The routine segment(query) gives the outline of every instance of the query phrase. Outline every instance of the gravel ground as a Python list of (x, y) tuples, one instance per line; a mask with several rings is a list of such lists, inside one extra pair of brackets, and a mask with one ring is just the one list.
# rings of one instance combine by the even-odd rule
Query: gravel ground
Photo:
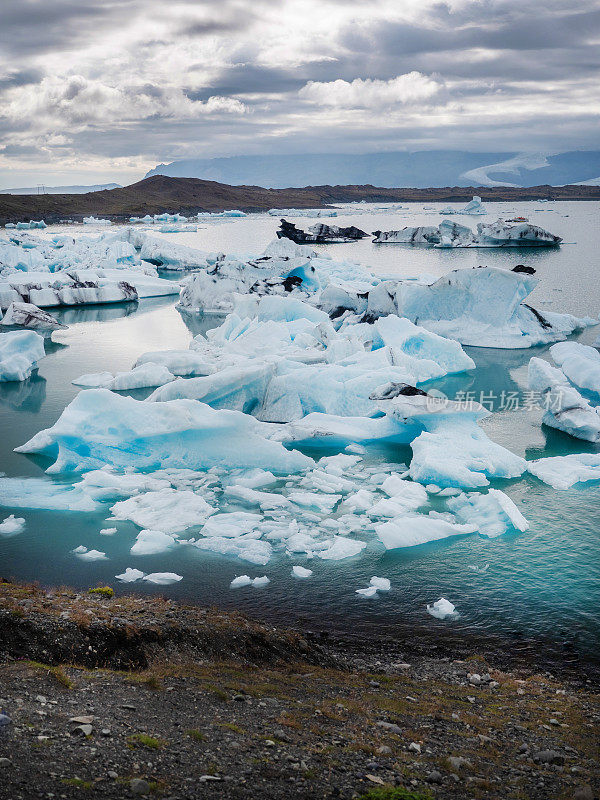
[(133, 797), (188, 798), (368, 798), (372, 800), (405, 800), (485, 798), (501, 800), (593, 800), (600, 785), (598, 721), (600, 716), (597, 688), (585, 681), (567, 682), (542, 673), (499, 670), (483, 655), (409, 658), (400, 643), (361, 652), (332, 641), (314, 641), (298, 632), (279, 630), (214, 610), (187, 608), (156, 598), (118, 598), (2, 583), (0, 587), (0, 718), (0, 797), (12, 800), (35, 798)]

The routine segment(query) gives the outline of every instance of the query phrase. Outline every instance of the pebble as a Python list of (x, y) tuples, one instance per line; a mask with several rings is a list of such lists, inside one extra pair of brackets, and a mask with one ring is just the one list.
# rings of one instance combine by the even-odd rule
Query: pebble
[(137, 795), (144, 795), (150, 793), (150, 784), (144, 779), (135, 778), (130, 780), (129, 785), (132, 792)]
[(421, 746), (420, 744), (415, 742), (411, 742), (408, 747), (409, 752), (421, 753)]
[(80, 724), (72, 731), (72, 735), (76, 734), (84, 736), (89, 736), (92, 734), (93, 728), (91, 724)]
[(439, 771), (435, 770), (426, 775), (426, 780), (431, 783), (435, 783), (438, 784), (442, 782), (442, 775)]
[(90, 725), (94, 722), (94, 717), (89, 715), (85, 715), (83, 716), (79, 716), (73, 717), (69, 719), (69, 723), (72, 723), (80, 725)]
[(469, 682), (472, 685), (477, 686), (481, 685), (482, 681), (482, 679), (480, 675), (475, 673), (468, 676)]
[(564, 756), (556, 751), (550, 750), (545, 750), (534, 753), (533, 757), (534, 761), (542, 763), (555, 764), (561, 765), (564, 764)]
[(11, 718), (7, 715), (3, 713), (0, 713), (0, 728), (4, 727), (8, 725), (12, 722)]
[(233, 700), (237, 702), (244, 702), (246, 701), (246, 697), (244, 695), (238, 694), (236, 695), (234, 695)]
[(451, 756), (446, 759), (452, 768), (458, 771), (464, 768), (472, 768), (472, 764), (469, 760), (459, 756)]
[(5, 757), (1, 758), (0, 759), (0, 768), (12, 766), (12, 761), (8, 758), (3, 758)]
[(392, 753), (392, 748), (386, 745), (382, 745), (384, 746), (380, 746), (377, 750), (378, 755), (391, 755)]
[(594, 800), (594, 793), (592, 789), (589, 785), (585, 785), (576, 790), (573, 796), (573, 800)]
[(384, 721), (377, 722), (377, 726), (382, 728), (390, 732), (398, 735), (402, 733), (402, 729), (398, 725)]
[(107, 774), (110, 779), (115, 780), (118, 778), (118, 774), (116, 771), (112, 770), (109, 770)]

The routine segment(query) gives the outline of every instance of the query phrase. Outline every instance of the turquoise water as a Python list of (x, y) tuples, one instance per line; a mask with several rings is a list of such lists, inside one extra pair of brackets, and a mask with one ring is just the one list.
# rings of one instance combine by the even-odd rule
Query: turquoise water
[[(291, 560), (276, 553), (267, 567), (257, 567), (227, 557), (184, 547), (159, 555), (134, 558), (128, 552), (139, 530), (130, 522), (115, 523), (118, 533), (111, 537), (100, 536), (110, 503), (99, 513), (53, 512), (6, 509), (1, 518), (12, 512), (27, 519), (26, 531), (12, 538), (0, 538), (0, 575), (49, 584), (63, 583), (85, 588), (101, 582), (112, 584), (117, 591), (153, 592), (241, 610), (259, 617), (290, 624), (302, 619), (310, 625), (369, 636), (405, 634), (407, 630), (441, 639), (472, 635), (495, 640), (506, 648), (544, 654), (549, 663), (586, 661), (588, 669), (598, 668), (600, 589), (600, 508), (597, 483), (582, 484), (560, 493), (531, 476), (495, 484), (511, 496), (530, 522), (529, 531), (489, 540), (475, 535), (387, 553), (371, 535), (361, 556), (340, 562), (313, 561), (314, 577), (303, 582), (290, 578)], [(0, 469), (10, 476), (41, 476), (49, 461), (12, 452), (40, 429), (51, 426), (78, 390), (70, 381), (85, 372), (127, 370), (143, 351), (187, 347), (193, 334), (219, 323), (181, 316), (172, 297), (126, 305), (62, 310), (55, 314), (71, 328), (56, 333), (36, 376), (21, 384), (0, 384)], [(597, 316), (600, 309), (600, 203), (494, 204), (495, 215), (521, 214), (573, 243), (546, 251), (434, 250), (398, 245), (373, 245), (370, 241), (325, 247), (334, 257), (357, 260), (382, 273), (439, 275), (453, 268), (482, 264), (510, 267), (519, 262), (535, 266), (540, 283), (532, 299), (537, 308)], [(540, 426), (541, 411), (522, 407), (495, 411), (483, 425), (491, 438), (529, 459), (575, 452), (594, 452), (597, 448)], [(522, 399), (526, 366), (531, 355), (544, 355), (546, 348), (514, 351), (468, 348), (478, 371), (432, 384), (451, 395), (464, 390), (499, 398), (502, 392), (514, 392)], [(262, 215), (208, 226), (193, 234), (172, 235), (171, 240), (231, 252), (259, 252), (272, 237), (278, 221)], [(401, 212), (339, 216), (339, 222), (372, 230), (438, 222), (441, 218), (416, 206)], [(176, 571), (185, 579), (171, 587), (119, 586), (113, 577), (129, 566), (151, 571)], [(457, 620), (440, 622), (425, 614), (425, 606), (443, 595), (452, 601), (461, 615)], [(353, 590), (366, 585), (373, 574), (390, 578), (393, 590), (373, 600), (359, 599)], [(270, 576), (271, 584), (263, 589), (229, 590), (230, 579), (241, 573)], [(410, 448), (375, 448), (367, 457), (368, 462), (400, 462), (410, 460)], [(109, 561), (81, 563), (69, 552), (80, 544), (107, 552)], [(579, 339), (591, 344), (600, 329), (588, 329)], [(460, 222), (474, 225), (478, 219), (459, 217)], [(483, 574), (469, 568), (490, 564)]]

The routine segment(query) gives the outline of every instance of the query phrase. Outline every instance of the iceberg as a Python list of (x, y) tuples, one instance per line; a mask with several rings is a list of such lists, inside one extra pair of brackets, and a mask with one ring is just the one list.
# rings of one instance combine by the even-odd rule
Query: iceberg
[(386, 578), (382, 578), (375, 576), (370, 579), (370, 586), (374, 587), (380, 591), (389, 591), (391, 588), (391, 584), (390, 580)]
[(134, 568), (128, 567), (125, 572), (115, 576), (116, 579), (126, 583), (134, 582), (141, 579), (145, 577), (145, 573), (138, 569)]
[(144, 576), (143, 580), (152, 584), (164, 586), (176, 583), (182, 580), (182, 576), (171, 572), (159, 572), (155, 573), (151, 573)]
[(297, 451), (287, 451), (281, 443), (264, 438), (262, 425), (251, 417), (236, 411), (216, 410), (196, 401), (176, 400), (160, 403), (151, 403), (117, 395), (105, 389), (90, 389), (79, 393), (67, 407), (53, 427), (38, 433), (28, 442), (15, 450), (24, 453), (37, 452), (56, 457), (55, 463), (47, 470), (51, 473), (79, 472), (100, 468), (106, 464), (118, 467), (129, 467), (140, 470), (166, 467), (204, 469), (227, 464), (229, 468), (264, 468), (281, 475), (301, 471), (314, 465), (311, 459)]
[(118, 502), (111, 508), (113, 518), (119, 520), (129, 520), (140, 527), (155, 530), (159, 530), (165, 533), (175, 533), (183, 531), (190, 527), (203, 525), (206, 519), (217, 510), (210, 505), (199, 495), (191, 491), (174, 489), (169, 487), (155, 491), (147, 491), (143, 493)]
[(5, 537), (9, 537), (21, 533), (25, 528), (25, 518), (18, 518), (11, 514), (0, 523), (0, 536)]
[(545, 410), (541, 423), (562, 431), (576, 438), (594, 442), (600, 441), (600, 411), (578, 392), (569, 382), (562, 370), (551, 366), (547, 361), (534, 356), (529, 362), (528, 373), (529, 388), (538, 395), (538, 403)]
[(0, 477), (0, 506), (12, 508), (22, 508), (88, 512), (95, 511), (98, 507), (96, 503), (80, 486), (74, 486), (67, 484), (55, 483), (44, 478), (14, 478)]
[(13, 331), (15, 332), (0, 333), (0, 382), (7, 381), (23, 381), (30, 377), (33, 370), (37, 368), (38, 363), (45, 355), (44, 338), (33, 331)]
[(446, 215), (451, 215), (455, 214), (464, 215), (485, 215), (488, 213), (481, 201), (481, 197), (477, 196), (473, 196), (472, 200), (468, 202), (466, 206), (461, 209), (456, 209), (450, 206), (447, 207), (441, 210), (439, 214)]
[(438, 601), (426, 607), (427, 612), (432, 616), (438, 619), (443, 620), (449, 617), (457, 616), (456, 607), (449, 601), (442, 596)]
[(136, 541), (129, 552), (133, 555), (152, 555), (164, 552), (176, 544), (176, 539), (169, 535), (163, 532), (154, 530), (142, 530), (137, 536)]
[(83, 217), (83, 224), (92, 225), (110, 225), (113, 223), (107, 219), (96, 218), (93, 216), (88, 217)]
[(46, 331), (50, 331), (58, 329), (66, 329), (68, 326), (61, 323), (53, 316), (47, 312), (30, 303), (14, 301), (8, 306), (1, 323), (4, 326), (17, 326)]
[(292, 576), (301, 579), (309, 578), (313, 574), (312, 570), (297, 565), (292, 567)]
[(270, 216), (285, 217), (283, 216), (306, 217), (337, 217), (337, 211), (332, 209), (302, 209), (286, 208), (280, 209), (274, 208), (267, 211)]
[(102, 560), (108, 560), (106, 554), (104, 552), (93, 549), (90, 550), (84, 546), (80, 545), (72, 551), (80, 560), (92, 562)]
[(400, 230), (373, 231), (374, 243), (383, 244), (387, 243), (432, 246), (438, 248), (495, 248), (518, 247), (540, 247), (557, 246), (562, 242), (561, 238), (539, 227), (526, 222), (510, 224), (500, 219), (490, 224), (479, 223), (475, 232), (470, 228), (445, 220), (438, 226), (428, 226), (406, 227)]
[(480, 534), (492, 538), (502, 535), (511, 529), (523, 532), (529, 528), (529, 524), (512, 500), (502, 491), (490, 488), (487, 494), (472, 493), (459, 495), (448, 500), (447, 507), (462, 522), (476, 525)]
[(327, 243), (342, 243), (354, 241), (367, 237), (368, 234), (354, 226), (344, 227), (326, 225), (321, 223), (313, 225), (308, 229), (308, 233), (282, 218), (280, 221), (280, 229), (276, 232), (279, 239), (288, 239), (298, 244)]
[(378, 596), (376, 591), (378, 591), (376, 586), (371, 586), (355, 590), (357, 595), (358, 594), (363, 597), (369, 598)]
[(462, 524), (450, 522), (436, 517), (411, 515), (397, 517), (389, 521), (375, 526), (376, 534), (387, 550), (408, 547), (416, 546), (458, 535), (465, 535), (474, 533), (477, 529), (476, 525), (468, 523)]
[(529, 472), (544, 482), (556, 489), (568, 489), (577, 483), (600, 480), (600, 453), (582, 453), (564, 456), (548, 457), (528, 462), (527, 467)]
[(579, 389), (600, 395), (600, 352), (595, 348), (576, 342), (563, 342), (553, 345), (550, 349), (550, 353), (554, 361), (568, 379)]

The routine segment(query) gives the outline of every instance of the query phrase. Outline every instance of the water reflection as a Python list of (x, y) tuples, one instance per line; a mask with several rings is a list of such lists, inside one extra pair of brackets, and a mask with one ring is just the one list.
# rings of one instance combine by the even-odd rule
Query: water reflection
[(35, 370), (31, 377), (24, 381), (0, 382), (0, 404), (18, 412), (35, 413), (39, 412), (46, 398), (46, 380), (39, 376)]

